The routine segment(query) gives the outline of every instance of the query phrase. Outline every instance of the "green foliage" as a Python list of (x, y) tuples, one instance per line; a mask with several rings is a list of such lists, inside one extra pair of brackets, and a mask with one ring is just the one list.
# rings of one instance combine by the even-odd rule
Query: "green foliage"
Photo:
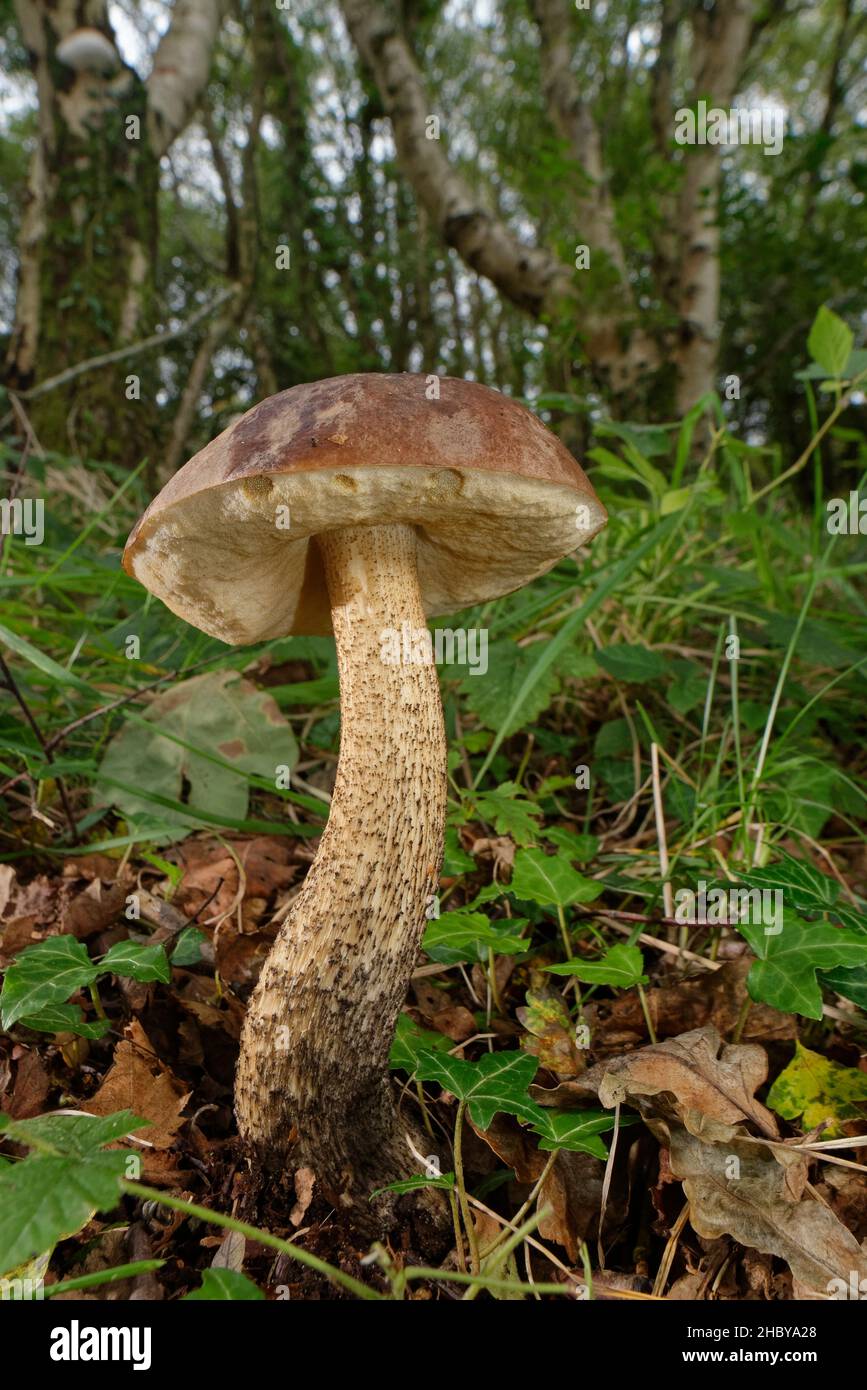
[(442, 913), (439, 918), (433, 919), (426, 928), (422, 943), (423, 948), (432, 960), (447, 964), (468, 961), (487, 962), (490, 952), (503, 955), (523, 953), (528, 947), (520, 931), (526, 924), (526, 919), (505, 919), (499, 922), (491, 921), (484, 913), (459, 911)]
[(201, 1287), (185, 1295), (181, 1301), (264, 1301), (265, 1296), (260, 1288), (242, 1272), (230, 1269), (212, 1267), (203, 1271)]
[(647, 983), (642, 954), (639, 948), (620, 943), (612, 946), (599, 961), (575, 959), (546, 968), (553, 974), (572, 976), (584, 982), (626, 988)]
[(781, 1011), (799, 1013), (818, 1020), (822, 1015), (822, 995), (816, 972), (841, 966), (851, 968), (867, 964), (867, 936), (820, 921), (810, 921), (786, 909), (781, 931), (771, 935), (764, 924), (740, 923), (739, 928), (758, 958), (753, 965), (748, 978), (748, 988), (753, 998), (770, 1004)]
[(538, 902), (542, 905), (564, 908), (576, 903), (587, 903), (597, 898), (602, 890), (598, 882), (586, 877), (573, 868), (567, 856), (561, 853), (551, 856), (539, 849), (525, 849), (516, 855), (511, 885), (512, 890), (519, 899)]
[(527, 1089), (535, 1076), (537, 1065), (535, 1059), (522, 1052), (499, 1052), (484, 1054), (475, 1064), (443, 1053), (421, 1050), (416, 1059), (416, 1074), (420, 1080), (436, 1081), (467, 1106), (473, 1122), (481, 1129), (488, 1128), (496, 1114), (505, 1113), (525, 1119), (535, 1115), (536, 1108), (527, 1095)]
[(0, 1168), (0, 1272), (6, 1272), (53, 1247), (58, 1241), (77, 1232), (97, 1211), (111, 1210), (119, 1201), (119, 1182), (126, 1172), (127, 1154), (119, 1150), (105, 1151), (102, 1146), (147, 1123), (127, 1111), (103, 1118), (59, 1113), (26, 1121), (14, 1121), (0, 1114), (0, 1132), (33, 1150), (26, 1160)]
[(5, 1029), (18, 1022), (38, 1031), (68, 1031), (90, 1037), (100, 1036), (108, 1025), (83, 1025), (77, 1009), (64, 1003), (75, 990), (94, 985), (101, 976), (111, 973), (142, 981), (159, 980), (168, 983), (171, 978), (171, 969), (163, 947), (125, 941), (117, 943), (97, 962), (92, 961), (83, 943), (68, 935), (59, 935), (23, 950), (6, 972), (0, 997), (0, 1018)]
[(597, 1111), (563, 1112), (545, 1109), (529, 1098), (527, 1091), (537, 1069), (536, 1059), (524, 1053), (501, 1052), (485, 1054), (474, 1064), (446, 1054), (422, 1051), (417, 1056), (416, 1074), (420, 1080), (436, 1081), (466, 1105), (474, 1125), (481, 1130), (487, 1129), (497, 1114), (508, 1114), (528, 1123), (541, 1139), (540, 1147), (545, 1150), (562, 1149), (587, 1153), (603, 1160), (608, 1154), (598, 1135), (614, 1127), (614, 1116)]

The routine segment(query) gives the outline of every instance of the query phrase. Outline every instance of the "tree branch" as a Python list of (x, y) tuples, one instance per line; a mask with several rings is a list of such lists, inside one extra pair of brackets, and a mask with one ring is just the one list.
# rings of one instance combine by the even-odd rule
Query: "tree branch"
[(175, 0), (170, 26), (158, 45), (152, 71), (146, 83), (148, 98), (148, 132), (151, 146), (157, 156), (161, 157), (189, 122), (197, 106), (208, 79), (213, 51), (222, 18), (221, 0)]
[(510, 301), (537, 317), (575, 291), (572, 271), (546, 249), (526, 247), (475, 195), (459, 173), (451, 167), (440, 140), (426, 138), (426, 119), (432, 113), (422, 77), (406, 40), (378, 0), (341, 0), (341, 6), (350, 36), (377, 84), (384, 108), (391, 121), (400, 165), (440, 237), (457, 251), (468, 266), (492, 281)]
[(149, 336), (137, 343), (96, 356), (75, 365), (27, 390), (14, 393), (20, 399), (33, 400), (87, 372), (125, 360), (142, 352), (151, 350), (183, 336), (239, 292), (238, 285), (233, 285), (221, 291), (208, 303), (202, 306), (177, 328)]

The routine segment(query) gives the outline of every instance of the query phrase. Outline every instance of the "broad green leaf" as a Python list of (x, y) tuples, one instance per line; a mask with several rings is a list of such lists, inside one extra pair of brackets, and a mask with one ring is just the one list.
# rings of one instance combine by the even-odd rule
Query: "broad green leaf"
[(161, 944), (153, 945), (141, 944), (130, 941), (121, 941), (112, 946), (99, 962), (100, 972), (109, 972), (143, 982), (158, 980), (167, 983), (171, 983), (171, 968), (164, 949)]
[(265, 1296), (262, 1290), (242, 1272), (224, 1268), (211, 1268), (203, 1270), (201, 1286), (184, 1296), (180, 1301), (263, 1301)]
[(598, 851), (599, 843), (598, 837), (594, 835), (577, 833), (566, 828), (557, 826), (543, 828), (542, 833), (545, 839), (564, 852), (569, 860), (583, 863), (593, 859)]
[(486, 1053), (476, 1062), (470, 1062), (445, 1054), (422, 1051), (418, 1055), (416, 1073), (419, 1079), (436, 1081), (460, 1100), (466, 1103), (473, 1122), (480, 1129), (487, 1129), (497, 1113), (508, 1113), (522, 1118), (535, 1119), (542, 1108), (529, 1099), (527, 1091), (539, 1067), (536, 1059), (523, 1052), (504, 1052)]
[(788, 911), (784, 911), (782, 930), (775, 934), (767, 932), (764, 925), (740, 922), (736, 925), (759, 959), (753, 963), (747, 982), (752, 999), (767, 1003), (783, 1012), (798, 1012), (809, 1018), (820, 1019), (822, 1015), (822, 995), (815, 973), (839, 966), (853, 967), (867, 963), (867, 939), (844, 928), (838, 928), (822, 921), (809, 922)]
[(667, 668), (666, 660), (662, 654), (641, 645), (621, 644), (611, 646), (597, 652), (597, 660), (600, 666), (616, 679), (633, 682), (641, 682), (657, 679), (666, 674)]
[(467, 872), (473, 872), (476, 867), (475, 861), (461, 846), (456, 826), (447, 826), (445, 834), (445, 845), (442, 872), (444, 876), (458, 876)]
[(188, 926), (179, 933), (171, 958), (172, 966), (190, 966), (200, 963), (202, 959), (202, 947), (210, 940), (205, 933), (195, 926)]
[(103, 1036), (112, 1027), (108, 1019), (97, 1019), (92, 1022), (85, 1022), (82, 1009), (75, 1004), (48, 1004), (36, 1014), (24, 1016), (18, 1020), (19, 1025), (37, 1031), (49, 1033), (68, 1033), (95, 1040)]
[(526, 798), (521, 788), (514, 783), (508, 781), (495, 790), (466, 795), (464, 804), (468, 807), (474, 807), (478, 816), (487, 823), (493, 825), (499, 835), (511, 835), (518, 845), (528, 845), (534, 843), (539, 833), (538, 819), (542, 814), (540, 808)]
[(535, 647), (522, 648), (506, 638), (490, 643), (488, 654), (488, 671), (483, 675), (465, 676), (461, 683), (468, 707), (486, 727), (506, 736), (537, 717), (547, 708), (558, 688), (559, 680), (555, 672), (549, 668), (539, 674), (523, 697), (520, 712), (510, 713), (516, 704), (516, 697), (524, 687), (536, 663)]
[(106, 1151), (98, 1150), (85, 1156), (33, 1157), (0, 1169), (0, 1271), (6, 1271), (52, 1247), (60, 1240), (76, 1233), (99, 1211), (111, 1211), (120, 1201), (119, 1181), (124, 1175), (128, 1155), (120, 1150)]
[(0, 998), (0, 1020), (6, 1029), (19, 1019), (39, 1014), (42, 1009), (68, 1000), (70, 995), (83, 986), (91, 984), (99, 974), (84, 945), (69, 934), (47, 939), (22, 951), (6, 973)]
[(418, 1056), (421, 1051), (449, 1051), (454, 1045), (451, 1039), (432, 1030), (422, 1028), (406, 1013), (400, 1013), (395, 1034), (391, 1049), (389, 1063), (390, 1067), (413, 1072), (416, 1067)]
[(768, 1094), (767, 1105), (788, 1120), (802, 1119), (803, 1128), (808, 1132), (827, 1121), (831, 1122), (823, 1132), (825, 1138), (844, 1134), (843, 1121), (867, 1119), (867, 1074), (853, 1067), (842, 1066), (804, 1047), (798, 1041), (794, 1058), (775, 1080)]
[(521, 935), (521, 928), (527, 919), (509, 919), (493, 922), (485, 914), (477, 912), (455, 911), (442, 913), (440, 917), (431, 920), (424, 933), (422, 947), (432, 960), (447, 964), (454, 964), (465, 961), (487, 962), (489, 950), (501, 955), (522, 953), (528, 949), (528, 943)]
[[(246, 818), (250, 791), (245, 773), (273, 780), (278, 766), (294, 767), (298, 751), (294, 734), (273, 699), (231, 670), (222, 670), (191, 678), (153, 700), (145, 716), (130, 716), (106, 750), (94, 788), (94, 799), (114, 803), (132, 825), (145, 830), (158, 820), (165, 838), (201, 823), (194, 813), (183, 812), (186, 803), (228, 824)], [(163, 804), (153, 798), (163, 797), (167, 809), (157, 810)], [(123, 784), (125, 791), (111, 784)]]
[(542, 849), (525, 849), (518, 852), (515, 859), (510, 889), (519, 899), (536, 902), (544, 906), (566, 907), (574, 903), (587, 903), (598, 897), (602, 890), (602, 884), (586, 877), (574, 869), (564, 853), (548, 857)]
[(867, 1011), (867, 964), (853, 968), (840, 967), (820, 974), (820, 981), (826, 987)]
[(808, 349), (813, 359), (831, 376), (835, 378), (841, 377), (849, 360), (854, 340), (852, 332), (846, 323), (835, 313), (823, 305), (819, 309), (810, 331), (807, 342)]
[(779, 861), (764, 868), (750, 869), (748, 876), (749, 886), (764, 889), (780, 889), (783, 893), (786, 904), (796, 909), (824, 911), (830, 909), (837, 900), (840, 891), (839, 884), (832, 878), (822, 873), (807, 862), (797, 859), (783, 851), (779, 851)]
[(584, 1152), (602, 1160), (608, 1158), (608, 1152), (598, 1135), (612, 1129), (615, 1122), (614, 1114), (595, 1111), (560, 1111), (540, 1108), (541, 1114), (532, 1121), (532, 1130), (542, 1138), (538, 1148), (549, 1152), (560, 1148), (573, 1152)]
[(586, 983), (608, 985), (620, 988), (629, 988), (639, 983), (646, 984), (648, 978), (643, 972), (643, 958), (639, 947), (625, 944), (615, 944), (597, 962), (576, 958), (565, 963), (547, 967), (549, 973), (572, 976)]
[(56, 1156), (79, 1157), (98, 1151), (103, 1145), (117, 1141), (132, 1132), (146, 1127), (150, 1122), (126, 1110), (103, 1116), (65, 1112), (61, 1110), (24, 1120), (15, 1120), (0, 1114), (0, 1132), (5, 1133), (19, 1143), (36, 1150), (43, 1150), (48, 1145)]

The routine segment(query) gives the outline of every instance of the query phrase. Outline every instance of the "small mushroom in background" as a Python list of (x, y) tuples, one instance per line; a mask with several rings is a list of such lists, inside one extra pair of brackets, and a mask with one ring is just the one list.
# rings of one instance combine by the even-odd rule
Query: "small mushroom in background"
[(110, 74), (121, 64), (118, 53), (110, 39), (99, 30), (89, 27), (80, 27), (69, 34), (57, 45), (56, 56), (61, 62), (78, 72), (89, 72)]
[(124, 567), (178, 615), (214, 637), (238, 646), (293, 634), (335, 634), (341, 697), (340, 755), (330, 814), (316, 857), (264, 966), (247, 1014), (236, 1081), (236, 1105), (241, 1133), (267, 1167), (307, 1163), (330, 1199), (362, 1225), (370, 1224), (370, 1190), (421, 1171), (431, 1140), (417, 1138), (411, 1118), (396, 1108), (388, 1067), (389, 1051), (426, 922), (426, 907), (439, 885), (446, 802), (446, 743), (437, 671), (430, 661), (402, 659), (425, 644), (427, 618), (490, 600), (527, 584), (592, 537), (607, 517), (584, 473), (561, 443), (523, 406), (480, 384), (442, 377), (437, 399), (429, 399), (425, 375), (351, 375), (294, 387), (260, 403), (197, 454), (171, 479), (140, 520), (126, 545)]

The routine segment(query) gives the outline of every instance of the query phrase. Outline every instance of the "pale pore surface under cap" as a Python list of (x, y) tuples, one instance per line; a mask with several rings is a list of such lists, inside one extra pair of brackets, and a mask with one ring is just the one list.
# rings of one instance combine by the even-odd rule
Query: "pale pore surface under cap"
[[(405, 523), (417, 531), (419, 582), (426, 616), (444, 614), (509, 593), (543, 574), (559, 559), (577, 549), (604, 525), (605, 513), (596, 499), (569, 487), (476, 469), (378, 466), (254, 476), (206, 489), (165, 508), (138, 539), (131, 565), (137, 579), (181, 617), (211, 635), (235, 646), (286, 635), (292, 631), (311, 536), (345, 527)], [(289, 508), (289, 529), (278, 528), (279, 507)]]

